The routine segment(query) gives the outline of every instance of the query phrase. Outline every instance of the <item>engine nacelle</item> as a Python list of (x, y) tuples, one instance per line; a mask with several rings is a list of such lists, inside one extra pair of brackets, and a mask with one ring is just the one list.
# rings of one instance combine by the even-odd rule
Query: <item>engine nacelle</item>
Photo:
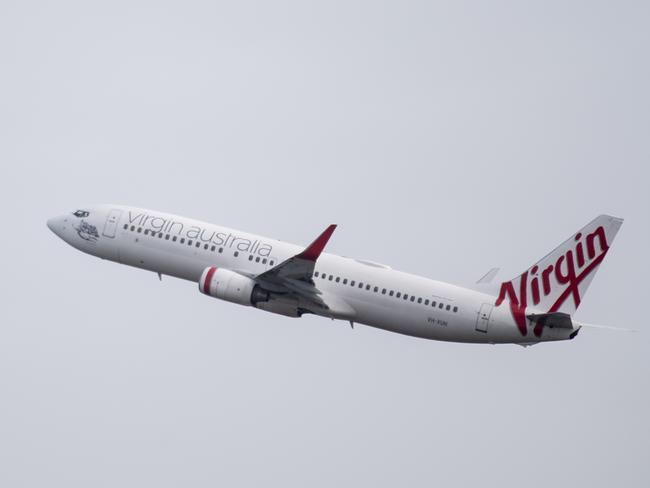
[(199, 288), (201, 292), (207, 295), (224, 300), (242, 305), (253, 306), (260, 302), (264, 302), (269, 300), (269, 293), (261, 289), (252, 279), (227, 269), (214, 267), (208, 267), (203, 272), (199, 281)]

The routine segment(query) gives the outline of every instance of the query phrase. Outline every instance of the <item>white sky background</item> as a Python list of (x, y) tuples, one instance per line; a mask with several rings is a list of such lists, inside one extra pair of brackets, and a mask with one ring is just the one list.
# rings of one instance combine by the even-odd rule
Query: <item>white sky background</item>
[[(647, 325), (650, 96), (650, 9), (647, 2), (287, 2), (4, 2), (0, 4), (0, 183), (3, 220), (0, 260), (0, 485), (5, 487), (344, 486), (649, 486), (650, 330)], [(533, 347), (465, 345), (428, 341), (312, 317), (291, 319), (208, 299), (193, 284), (102, 261), (73, 250), (46, 229), (46, 218), (89, 204), (110, 202), (142, 206), (185, 215), (305, 245), (330, 223), (340, 224), (327, 250), (386, 263), (396, 268), (459, 284), (471, 284), (493, 265), (504, 267), (498, 278), (514, 276), (601, 212), (627, 219), (577, 314), (578, 320), (641, 329), (637, 334), (583, 330), (575, 341)]]

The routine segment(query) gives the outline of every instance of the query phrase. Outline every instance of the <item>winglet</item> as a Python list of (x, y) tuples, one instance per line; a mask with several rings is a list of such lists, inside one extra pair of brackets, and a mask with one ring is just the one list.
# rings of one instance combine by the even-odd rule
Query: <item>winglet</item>
[(330, 238), (337, 226), (336, 224), (331, 224), (326, 230), (322, 232), (320, 236), (313, 241), (304, 251), (296, 256), (298, 258), (310, 261), (316, 261), (322, 252)]

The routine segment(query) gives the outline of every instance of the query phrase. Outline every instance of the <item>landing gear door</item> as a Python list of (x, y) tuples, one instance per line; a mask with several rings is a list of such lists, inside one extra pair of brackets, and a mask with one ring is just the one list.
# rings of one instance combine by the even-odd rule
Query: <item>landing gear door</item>
[(491, 314), (492, 313), (493, 305), (491, 304), (485, 303), (481, 305), (478, 315), (476, 325), (476, 330), (480, 332), (487, 333)]
[(115, 238), (118, 223), (122, 214), (122, 210), (118, 209), (112, 209), (109, 213), (106, 220), (103, 231), (103, 236), (111, 238)]

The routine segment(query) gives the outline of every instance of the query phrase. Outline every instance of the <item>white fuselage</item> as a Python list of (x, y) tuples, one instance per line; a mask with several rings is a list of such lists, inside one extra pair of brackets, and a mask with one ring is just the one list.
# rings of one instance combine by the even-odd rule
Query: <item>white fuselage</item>
[[(412, 336), (438, 340), (477, 343), (517, 343), (524, 344), (543, 341), (568, 339), (572, 331), (547, 329), (540, 337), (521, 336), (507, 305), (495, 306), (495, 296), (401, 272), (379, 264), (323, 253), (317, 260), (312, 279), (315, 286), (325, 294), (340, 299), (354, 311), (349, 314), (334, 317)], [(206, 267), (215, 266), (250, 275), (261, 274), (302, 251), (304, 247), (170, 214), (127, 206), (107, 205), (88, 208), (86, 214), (61, 216), (48, 221), (49, 228), (69, 244), (82, 251), (101, 258), (197, 283)], [(333, 317), (325, 313), (319, 315)]]

